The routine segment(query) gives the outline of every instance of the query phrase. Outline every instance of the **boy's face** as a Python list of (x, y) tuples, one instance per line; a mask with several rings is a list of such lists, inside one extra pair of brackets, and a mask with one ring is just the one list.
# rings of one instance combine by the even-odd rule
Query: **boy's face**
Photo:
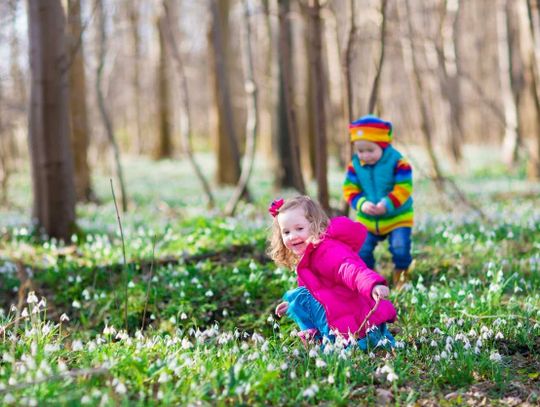
[(359, 140), (354, 142), (353, 147), (354, 151), (358, 156), (361, 161), (368, 165), (374, 165), (381, 157), (383, 153), (383, 149), (375, 143), (363, 140)]

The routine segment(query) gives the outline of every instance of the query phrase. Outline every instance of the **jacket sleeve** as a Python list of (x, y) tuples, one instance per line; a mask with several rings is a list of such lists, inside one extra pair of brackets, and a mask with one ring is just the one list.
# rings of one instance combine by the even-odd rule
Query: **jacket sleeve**
[(358, 211), (360, 210), (361, 206), (366, 200), (365, 194), (362, 189), (352, 162), (350, 162), (347, 168), (343, 185), (343, 196), (353, 210)]
[[(352, 252), (346, 253), (345, 249), (338, 247), (327, 248), (326, 253), (323, 253), (322, 256), (332, 260), (325, 260), (326, 266), (330, 269), (326, 271), (332, 274), (333, 280), (341, 282), (351, 290), (359, 292), (360, 295), (371, 298), (372, 289), (376, 285), (387, 285), (386, 280), (379, 274), (368, 268), (362, 260)], [(332, 250), (332, 254), (328, 253)], [(343, 253), (338, 252), (343, 251)]]
[(388, 213), (391, 213), (405, 203), (411, 195), (413, 187), (412, 184), (412, 168), (410, 164), (403, 156), (396, 164), (394, 171), (394, 177), (395, 181), (393, 189), (383, 199), (385, 203)]

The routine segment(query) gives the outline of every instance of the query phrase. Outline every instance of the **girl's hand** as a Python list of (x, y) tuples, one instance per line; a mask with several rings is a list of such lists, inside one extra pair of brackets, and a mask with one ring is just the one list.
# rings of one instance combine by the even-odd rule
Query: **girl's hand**
[(289, 304), (289, 303), (285, 301), (283, 302), (282, 302), (276, 307), (275, 312), (278, 317), (281, 317), (287, 312)]
[(379, 215), (384, 215), (387, 211), (386, 206), (384, 202), (385, 201), (380, 201), (375, 207), (376, 213)]
[(375, 300), (379, 299), (383, 299), (387, 297), (389, 294), (389, 290), (387, 286), (383, 285), (377, 285), (373, 288), (372, 292), (372, 296)]

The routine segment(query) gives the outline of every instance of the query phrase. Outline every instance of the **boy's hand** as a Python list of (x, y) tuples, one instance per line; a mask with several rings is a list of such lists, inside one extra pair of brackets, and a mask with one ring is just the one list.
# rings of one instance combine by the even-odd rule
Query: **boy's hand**
[(386, 213), (387, 211), (386, 206), (384, 202), (385, 201), (381, 201), (375, 206), (376, 214), (378, 215), (382, 215)]
[(372, 216), (379, 214), (376, 211), (376, 205), (371, 202), (367, 201), (363, 203), (361, 207), (361, 211), (369, 215), (373, 215)]
[(279, 317), (281, 317), (287, 312), (289, 304), (289, 303), (285, 301), (278, 304), (278, 305), (275, 310), (276, 315)]
[(389, 290), (387, 286), (383, 285), (376, 285), (372, 290), (372, 296), (376, 301), (379, 297), (379, 299), (383, 299), (387, 297), (389, 294)]

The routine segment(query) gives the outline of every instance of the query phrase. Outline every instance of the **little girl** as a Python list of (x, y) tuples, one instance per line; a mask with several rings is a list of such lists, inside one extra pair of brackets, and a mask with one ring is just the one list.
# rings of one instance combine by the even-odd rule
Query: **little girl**
[(359, 338), (358, 345), (363, 350), (383, 344), (394, 346), (394, 339), (386, 327), (386, 322), (393, 322), (396, 317), (396, 312), (391, 302), (384, 299), (389, 293), (385, 279), (367, 267), (357, 254), (365, 239), (367, 232), (363, 225), (346, 217), (339, 217), (329, 220), (322, 208), (307, 196), (299, 196), (285, 201), (281, 199), (273, 202), (268, 210), (274, 218), (270, 240), (269, 254), (277, 265), (296, 269), (298, 288), (288, 291), (283, 297), (285, 301), (278, 305), (275, 312), (280, 317), (285, 313), (295, 320), (301, 330), (299, 336), (304, 340), (314, 337), (320, 339), (324, 337), (333, 340), (335, 335), (340, 335), (347, 339)]

